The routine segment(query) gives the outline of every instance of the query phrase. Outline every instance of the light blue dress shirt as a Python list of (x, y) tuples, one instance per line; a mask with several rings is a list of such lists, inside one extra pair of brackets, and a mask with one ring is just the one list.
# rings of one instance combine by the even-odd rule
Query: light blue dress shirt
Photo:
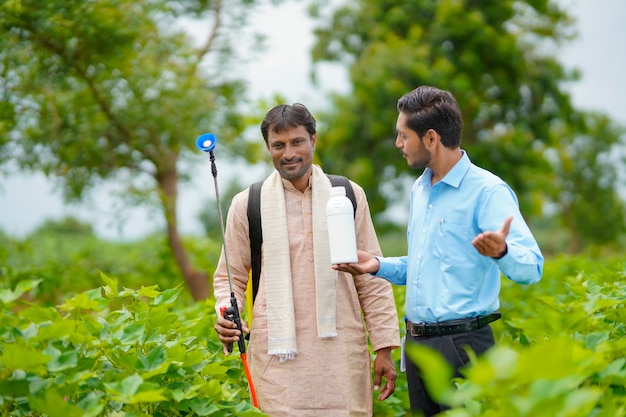
[[(537, 243), (520, 212), (517, 197), (510, 187), (497, 176), (471, 163), (467, 155), (463, 150), (463, 156), (441, 181), (431, 186), (432, 171), (427, 167), (412, 187), (407, 235), (408, 243), (408, 256), (398, 257), (379, 257), (380, 268), (376, 275), (384, 278), (397, 285), (406, 285), (405, 315), (407, 319), (415, 323), (433, 323), (482, 315), (493, 312), (499, 308), (500, 272), (513, 281), (523, 284), (533, 284), (541, 279), (544, 260)], [(481, 255), (471, 243), (474, 237), (481, 232), (501, 230), (508, 216), (514, 216), (507, 240), (507, 254), (498, 260)]]

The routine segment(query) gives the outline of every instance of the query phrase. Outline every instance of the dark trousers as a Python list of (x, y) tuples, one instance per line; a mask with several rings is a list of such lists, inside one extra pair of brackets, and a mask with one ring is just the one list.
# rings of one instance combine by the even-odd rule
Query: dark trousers
[[(468, 347), (479, 356), (495, 344), (492, 328), (488, 325), (475, 331), (451, 335), (427, 337), (413, 337), (407, 334), (406, 343), (416, 343), (430, 347), (438, 351), (455, 370), (455, 377), (460, 377), (459, 368), (468, 363), (469, 359), (464, 348)], [(433, 416), (447, 409), (444, 405), (436, 403), (429, 395), (420, 376), (417, 367), (405, 353), (406, 371), (411, 409), (416, 415), (420, 415), (420, 411), (425, 417)]]

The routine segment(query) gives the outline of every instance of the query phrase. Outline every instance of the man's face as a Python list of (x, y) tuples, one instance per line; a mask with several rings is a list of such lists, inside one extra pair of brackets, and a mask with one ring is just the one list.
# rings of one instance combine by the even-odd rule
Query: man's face
[(292, 181), (305, 177), (306, 174), (310, 172), (317, 137), (314, 133), (311, 137), (303, 125), (279, 133), (273, 132), (270, 125), (268, 136), (267, 146), (273, 161), (274, 166), (283, 178)]
[(431, 161), (432, 155), (426, 148), (423, 142), (423, 138), (420, 138), (417, 133), (408, 127), (406, 123), (408, 119), (408, 115), (400, 111), (396, 125), (397, 134), (395, 146), (400, 149), (410, 168), (418, 169), (427, 167)]

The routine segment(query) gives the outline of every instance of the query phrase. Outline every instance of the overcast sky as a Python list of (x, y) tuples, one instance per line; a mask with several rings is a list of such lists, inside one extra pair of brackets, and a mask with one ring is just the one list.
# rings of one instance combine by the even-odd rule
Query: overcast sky
[[(604, 112), (626, 125), (626, 56), (623, 45), (626, 40), (626, 0), (563, 0), (577, 19), (580, 37), (560, 53), (561, 62), (568, 68), (579, 68), (582, 72), (582, 80), (571, 89), (575, 106), (582, 109), (592, 109)], [(249, 67), (250, 92), (252, 97), (267, 97), (277, 91), (289, 101), (306, 103), (312, 111), (323, 106), (325, 94), (330, 90), (342, 90), (345, 86), (345, 78), (341, 72), (328, 68), (321, 73), (322, 87), (315, 89), (309, 83), (310, 60), (309, 50), (313, 43), (312, 25), (305, 16), (303, 3), (282, 5), (278, 8), (267, 8), (256, 16), (255, 22), (259, 22), (260, 30), (267, 34), (268, 49)], [(159, 213), (137, 208), (124, 208), (126, 221), (120, 225), (112, 210), (113, 200), (107, 196), (108, 192), (100, 190), (98, 195), (93, 196), (91, 202), (79, 206), (64, 206), (59, 192), (41, 175), (14, 174), (9, 178), (0, 177), (0, 229), (13, 236), (22, 237), (31, 232), (45, 220), (70, 215), (92, 223), (99, 236), (112, 239), (134, 239), (160, 227), (163, 222)], [(207, 197), (216, 195), (208, 166), (193, 185), (182, 186), (179, 207), (181, 229), (183, 233), (201, 232), (196, 217), (201, 209), (213, 210), (202, 206)], [(218, 185), (227, 187), (226, 177), (218, 176)], [(217, 160), (218, 172), (223, 173), (225, 167)]]

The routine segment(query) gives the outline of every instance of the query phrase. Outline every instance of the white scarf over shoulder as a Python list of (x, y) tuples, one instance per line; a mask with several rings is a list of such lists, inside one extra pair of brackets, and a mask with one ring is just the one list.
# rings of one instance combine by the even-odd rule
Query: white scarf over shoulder
[[(289, 248), (284, 189), (280, 174), (276, 170), (264, 182), (261, 192), (261, 211), (263, 242), (263, 265), (267, 304), (268, 342), (268, 354), (280, 356), (281, 361), (294, 358), (298, 352), (297, 348)], [(326, 205), (330, 195), (331, 183), (320, 167), (313, 165), (311, 182), (312, 196), (312, 221), (316, 294), (317, 324), (318, 338), (331, 338), (336, 336), (336, 294), (337, 272), (331, 268), (328, 238), (328, 230), (326, 216)]]

